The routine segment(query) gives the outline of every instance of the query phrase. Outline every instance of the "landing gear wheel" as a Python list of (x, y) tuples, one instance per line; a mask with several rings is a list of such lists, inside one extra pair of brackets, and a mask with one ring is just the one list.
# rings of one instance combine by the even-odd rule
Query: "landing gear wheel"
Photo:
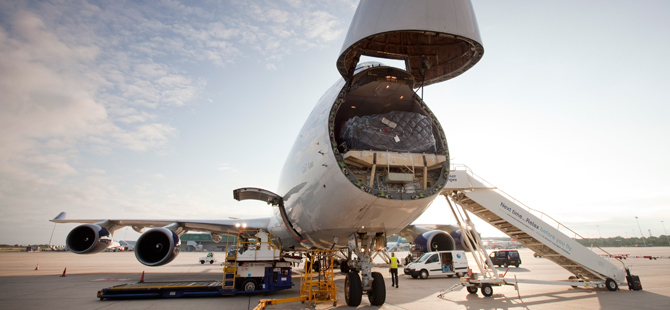
[(466, 287), (466, 288), (469, 294), (477, 294), (478, 288), (479, 287), (473, 286), (470, 286)]
[(613, 279), (609, 278), (607, 278), (605, 283), (608, 290), (610, 291), (614, 291), (618, 290), (618, 284)]
[(372, 272), (371, 274), (373, 279), (372, 286), (371, 290), (368, 292), (368, 296), (370, 304), (374, 306), (380, 306), (384, 304), (386, 296), (386, 293), (384, 279), (381, 273), (377, 272)]
[(348, 260), (344, 260), (340, 262), (340, 271), (343, 273), (348, 273), (350, 269), (348, 265)]
[(425, 279), (428, 278), (428, 272), (425, 270), (421, 270), (420, 275), (421, 279)]
[(242, 287), (242, 291), (255, 291), (257, 288), (257, 284), (255, 280), (253, 279), (246, 279), (242, 284), (241, 289)]
[(483, 284), (481, 288), (482, 294), (486, 297), (490, 297), (493, 295), (493, 291), (491, 285), (489, 284)]
[(355, 307), (359, 306), (362, 300), (362, 285), (361, 280), (358, 274), (354, 272), (350, 272), (346, 275), (344, 287), (345, 299), (348, 306)]

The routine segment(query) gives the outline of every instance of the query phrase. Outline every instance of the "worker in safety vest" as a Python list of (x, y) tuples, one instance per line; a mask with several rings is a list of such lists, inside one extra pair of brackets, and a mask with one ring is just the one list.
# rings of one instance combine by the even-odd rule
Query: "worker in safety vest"
[(392, 279), (392, 288), (394, 285), (397, 289), (398, 287), (398, 259), (399, 258), (395, 257), (394, 253), (391, 253), (391, 256), (390, 261), (391, 261), (389, 269)]

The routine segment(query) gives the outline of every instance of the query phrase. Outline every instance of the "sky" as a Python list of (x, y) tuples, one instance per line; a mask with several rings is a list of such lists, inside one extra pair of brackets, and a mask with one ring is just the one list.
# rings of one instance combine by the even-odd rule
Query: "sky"
[[(234, 201), (232, 189), (250, 186), (276, 190), (281, 168), (302, 124), (321, 95), (340, 78), (335, 65), (358, 0), (213, 1), (164, 1), (0, 1), (0, 209), (0, 244), (63, 244), (72, 224), (54, 225), (47, 221), (63, 210), (72, 218), (222, 219), (263, 217), (272, 214), (271, 207), (261, 203)], [(670, 111), (668, 86), (670, 82), (670, 3), (666, 1), (473, 1), (485, 52), (481, 61), (460, 77), (424, 88), (424, 99), (444, 127), (453, 163), (467, 165), (474, 173), (530, 207), (545, 212), (587, 238), (665, 234), (663, 224), (670, 228)], [(438, 199), (415, 223), (446, 224), (455, 222), (445, 201)], [(503, 236), (492, 227), (475, 222), (483, 236)], [(124, 228), (114, 235), (119, 239), (136, 239), (137, 233)]]

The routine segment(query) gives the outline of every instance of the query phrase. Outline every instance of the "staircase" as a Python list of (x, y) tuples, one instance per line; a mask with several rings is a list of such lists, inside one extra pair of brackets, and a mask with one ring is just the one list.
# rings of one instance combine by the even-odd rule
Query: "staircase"
[[(224, 260), (223, 277), (222, 289), (234, 289), (235, 287), (236, 278), (238, 277), (237, 272), (238, 265), (237, 262), (237, 256), (239, 248), (239, 242), (235, 242), (234, 252), (231, 253), (227, 252)], [(229, 251), (229, 245), (227, 240), (226, 251)], [(238, 237), (236, 240), (239, 240), (239, 234)], [(228, 241), (230, 238), (227, 238)]]
[[(557, 222), (547, 215), (543, 213), (525, 206), (508, 195), (475, 176), (466, 166), (464, 169), (457, 169), (450, 171), (449, 181), (441, 193), (468, 211), (547, 259), (552, 261), (584, 281), (605, 281), (608, 277), (620, 283), (626, 282), (625, 271), (625, 265), (620, 261), (623, 267), (618, 267), (575, 241), (559, 230), (569, 231), (577, 238), (578, 234)], [(556, 223), (551, 225), (540, 219), (547, 218)], [(540, 213), (540, 218), (530, 212)]]

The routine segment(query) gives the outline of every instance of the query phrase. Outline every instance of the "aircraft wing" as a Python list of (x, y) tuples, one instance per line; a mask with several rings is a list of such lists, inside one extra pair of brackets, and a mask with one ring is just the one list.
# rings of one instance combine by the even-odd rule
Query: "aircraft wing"
[(162, 227), (175, 224), (175, 226), (185, 231), (193, 231), (208, 232), (220, 234), (230, 233), (235, 234), (239, 231), (240, 227), (235, 225), (242, 225), (246, 224), (246, 229), (267, 229), (270, 218), (240, 219), (210, 220), (161, 219), (65, 219), (66, 213), (62, 211), (59, 215), (50, 221), (56, 223), (71, 223), (96, 224), (113, 231), (123, 227), (130, 226), (136, 231), (141, 233), (144, 229), (158, 227)]
[(446, 231), (446, 232), (450, 233), (459, 229), (460, 229), (457, 225), (445, 224), (419, 224), (415, 225), (417, 226), (429, 229)]

